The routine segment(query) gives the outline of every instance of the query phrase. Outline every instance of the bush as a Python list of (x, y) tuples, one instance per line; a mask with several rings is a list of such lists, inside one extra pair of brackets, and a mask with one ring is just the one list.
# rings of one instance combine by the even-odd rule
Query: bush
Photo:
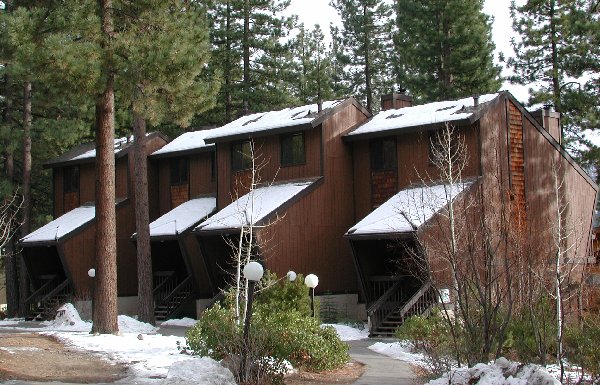
[[(186, 339), (189, 349), (196, 355), (208, 356), (218, 360), (224, 359), (238, 381), (251, 379), (255, 383), (276, 383), (282, 381), (284, 364), (287, 360), (295, 367), (318, 371), (340, 367), (348, 361), (348, 346), (340, 340), (332, 327), (321, 328), (318, 320), (310, 316), (310, 298), (307, 290), (299, 276), (295, 283), (284, 280), (278, 281), (273, 274), (268, 274), (254, 301), (252, 323), (249, 338), (249, 346), (244, 346), (243, 335), (243, 322), (237, 323), (232, 308), (226, 302), (225, 307), (217, 305), (206, 311), (196, 325), (187, 332)], [(248, 352), (248, 358), (253, 364), (248, 368), (242, 367), (240, 358), (244, 352)]]
[(565, 333), (565, 355), (570, 363), (580, 366), (591, 378), (591, 382), (600, 380), (600, 317), (598, 314), (584, 318), (580, 325), (576, 325), (566, 328)]

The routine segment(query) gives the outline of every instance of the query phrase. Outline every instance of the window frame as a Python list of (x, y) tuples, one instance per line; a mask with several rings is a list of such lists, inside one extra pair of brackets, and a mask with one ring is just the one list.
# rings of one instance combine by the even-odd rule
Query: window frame
[(63, 175), (63, 193), (78, 193), (80, 189), (80, 170), (79, 166), (69, 166), (64, 168)]
[[(280, 163), (281, 167), (301, 166), (306, 164), (306, 139), (304, 131), (298, 131), (294, 132), (280, 135)], [(302, 138), (301, 139), (301, 158), (297, 159), (295, 157), (296, 153), (294, 151), (294, 138), (298, 137)], [(286, 161), (286, 157), (283, 152), (287, 150), (291, 151), (291, 154), (287, 157), (291, 160)], [(288, 148), (284, 143), (289, 140), (290, 145)]]
[[(179, 157), (170, 159), (169, 166), (169, 186), (180, 186), (189, 184), (189, 159), (186, 157)], [(185, 170), (182, 170), (182, 165), (185, 165)]]
[[(231, 144), (231, 170), (234, 172), (249, 170), (252, 168), (251, 149), (251, 141), (248, 139), (235, 142)], [(249, 152), (247, 153), (245, 152), (245, 148), (246, 144)]]

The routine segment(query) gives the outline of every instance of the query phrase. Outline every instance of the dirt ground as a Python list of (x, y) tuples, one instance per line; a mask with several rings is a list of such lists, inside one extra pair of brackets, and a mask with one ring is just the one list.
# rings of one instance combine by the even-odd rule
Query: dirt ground
[[(119, 364), (114, 364), (98, 356), (65, 345), (50, 336), (46, 336), (33, 333), (1, 333), (0, 338), (0, 382), (5, 380), (58, 381), (83, 384), (87, 383), (112, 382), (125, 377), (127, 368)], [(360, 377), (366, 369), (361, 363), (353, 361), (341, 369), (319, 373), (301, 372), (286, 377), (286, 385), (321, 385), (350, 384)]]
[(0, 382), (4, 380), (55, 381), (82, 383), (113, 382), (125, 376), (126, 367), (118, 364), (114, 364), (95, 355), (66, 346), (51, 337), (32, 333), (24, 333), (6, 334), (0, 335)]

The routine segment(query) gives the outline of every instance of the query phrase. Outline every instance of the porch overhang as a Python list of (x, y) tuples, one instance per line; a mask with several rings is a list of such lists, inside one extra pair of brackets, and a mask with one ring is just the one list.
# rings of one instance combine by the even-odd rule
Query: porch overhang
[(23, 247), (48, 246), (57, 245), (59, 242), (72, 236), (92, 223), (95, 219), (95, 206), (91, 205), (83, 205), (72, 210), (66, 213), (29, 234), (19, 240), (19, 244)]
[(258, 227), (266, 225), (274, 217), (282, 213), (296, 201), (319, 185), (322, 178), (313, 178), (313, 179), (273, 184), (260, 187), (239, 198), (197, 226), (193, 233), (200, 236), (238, 233), (243, 226), (253, 225)]
[[(192, 199), (174, 208), (157, 219), (150, 224), (150, 235), (151, 241), (172, 240), (177, 239), (189, 233), (196, 225), (210, 216), (216, 209), (216, 199), (213, 195)], [(136, 238), (137, 234), (133, 233), (132, 238)]]

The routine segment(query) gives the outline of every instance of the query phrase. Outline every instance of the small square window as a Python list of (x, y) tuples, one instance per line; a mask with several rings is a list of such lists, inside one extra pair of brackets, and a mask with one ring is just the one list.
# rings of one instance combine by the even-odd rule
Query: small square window
[(231, 155), (232, 163), (232, 170), (235, 171), (247, 170), (252, 168), (252, 146), (250, 140), (239, 142), (232, 144), (232, 151)]
[(72, 166), (64, 168), (63, 183), (63, 189), (64, 193), (70, 193), (79, 191), (79, 166)]
[(304, 132), (299, 132), (281, 136), (281, 166), (289, 166), (300, 165), (305, 164), (305, 147)]
[(170, 161), (170, 185), (173, 186), (180, 185), (184, 185), (188, 183), (188, 158), (177, 158)]
[(370, 144), (371, 160), (371, 170), (393, 170), (397, 168), (397, 150), (395, 138), (388, 138), (384, 139), (372, 140)]

